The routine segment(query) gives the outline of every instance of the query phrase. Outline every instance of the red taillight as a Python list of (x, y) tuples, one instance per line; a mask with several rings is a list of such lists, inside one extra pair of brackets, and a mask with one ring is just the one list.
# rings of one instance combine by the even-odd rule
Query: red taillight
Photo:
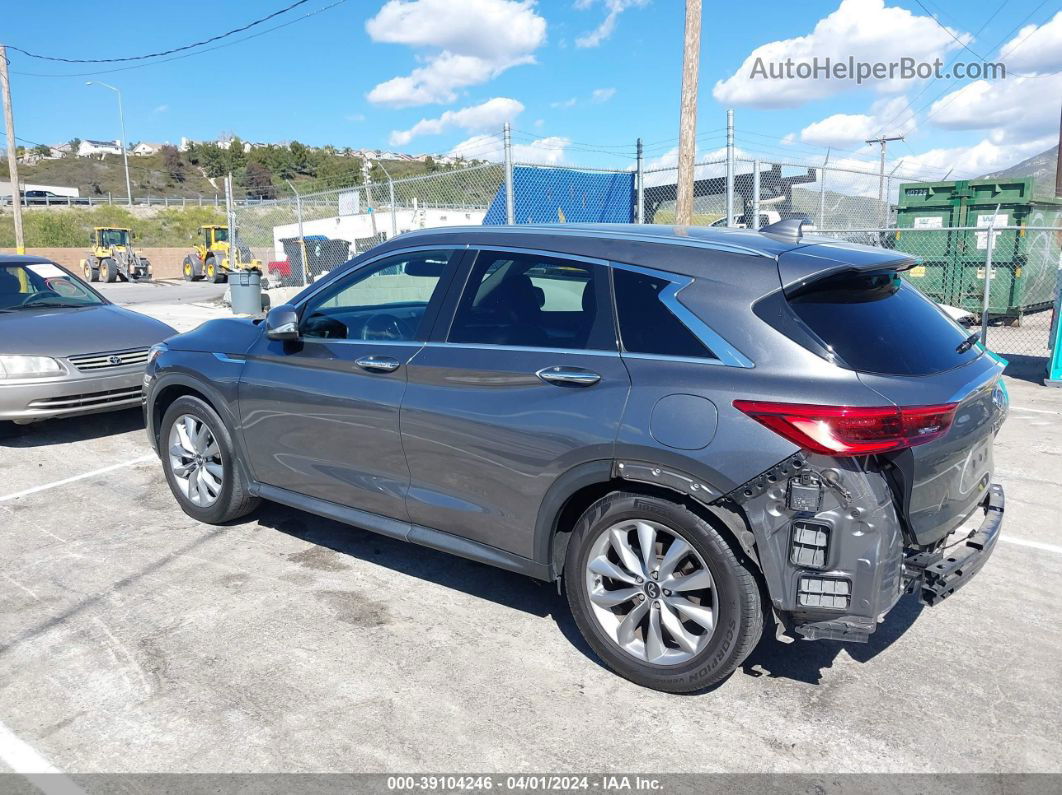
[(735, 400), (733, 406), (805, 450), (836, 456), (857, 456), (895, 451), (931, 441), (946, 433), (954, 417), (957, 404), (905, 407), (864, 407), (830, 406)]

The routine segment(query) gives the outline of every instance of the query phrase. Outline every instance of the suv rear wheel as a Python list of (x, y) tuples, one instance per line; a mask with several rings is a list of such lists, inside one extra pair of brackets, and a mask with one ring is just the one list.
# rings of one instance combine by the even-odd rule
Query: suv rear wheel
[(210, 405), (198, 398), (184, 395), (176, 400), (167, 410), (162, 420), (159, 437), (163, 467), (168, 484), (184, 512), (203, 523), (220, 524), (247, 514), (257, 506), (259, 500), (248, 495), (236, 462), (235, 449), (227, 427)]
[(683, 506), (655, 497), (617, 491), (597, 501), (580, 517), (568, 546), (565, 567), (565, 585), (569, 603), (582, 634), (610, 668), (639, 685), (670, 692), (690, 692), (709, 687), (730, 675), (752, 650), (763, 632), (763, 617), (758, 586), (749, 562), (709, 523)]

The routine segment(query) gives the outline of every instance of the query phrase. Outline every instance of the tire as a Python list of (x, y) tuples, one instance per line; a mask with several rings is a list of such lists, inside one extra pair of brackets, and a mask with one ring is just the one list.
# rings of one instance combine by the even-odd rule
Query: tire
[[(764, 620), (758, 585), (751, 562), (711, 524), (682, 505), (661, 498), (616, 491), (595, 502), (577, 522), (567, 548), (564, 575), (566, 594), (577, 625), (589, 644), (613, 671), (641, 686), (672, 693), (694, 692), (715, 685), (731, 675), (751, 652), (763, 634)], [(609, 570), (600, 560), (612, 562), (612, 572), (627, 577), (633, 566), (624, 566), (612, 532), (624, 540), (642, 579), (625, 582), (598, 573)], [(639, 538), (653, 538), (649, 567), (644, 565)], [(653, 535), (644, 535), (638, 525), (650, 526)], [(659, 581), (650, 576), (655, 566), (661, 572)], [(687, 586), (665, 591), (666, 584)], [(676, 625), (683, 638), (671, 630)], [(663, 574), (670, 567), (673, 576)], [(674, 549), (675, 559), (667, 556)]]
[[(160, 427), (160, 448), (164, 472), (171, 491), (184, 512), (196, 520), (210, 524), (222, 524), (245, 515), (257, 507), (259, 500), (248, 494), (238, 464), (234, 445), (228, 428), (211, 406), (201, 399), (193, 396), (184, 396), (176, 400), (166, 411)], [(205, 427), (210, 437), (203, 437), (197, 454), (193, 449), (197, 446), (192, 431)], [(183, 435), (192, 444), (184, 444), (180, 430), (174, 430), (179, 421), (186, 430)]]
[(108, 283), (112, 283), (116, 281), (118, 276), (118, 269), (117, 264), (113, 258), (108, 257), (99, 261), (99, 275), (101, 280)]
[(225, 282), (227, 278), (225, 273), (217, 264), (215, 257), (210, 257), (205, 261), (206, 269), (206, 278), (215, 284)]
[(85, 280), (94, 283), (99, 281), (99, 269), (92, 267), (92, 260), (86, 260), (83, 265), (83, 271)]
[(202, 263), (195, 257), (188, 255), (184, 258), (182, 269), (182, 276), (187, 281), (197, 281), (202, 278)]

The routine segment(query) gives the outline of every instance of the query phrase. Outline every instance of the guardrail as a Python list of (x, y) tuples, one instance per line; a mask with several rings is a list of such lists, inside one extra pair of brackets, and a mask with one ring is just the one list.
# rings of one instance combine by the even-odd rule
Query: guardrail
[[(112, 205), (119, 206), (129, 206), (130, 202), (127, 197), (109, 195), (105, 196), (81, 197), (61, 196), (23, 199), (20, 205), (24, 208), (92, 206)], [(225, 195), (221, 194), (174, 197), (133, 197), (132, 206), (192, 207), (197, 206), (211, 206), (221, 208), (225, 207)], [(236, 198), (233, 203), (238, 206), (252, 206), (273, 203), (276, 199)], [(12, 208), (11, 197), (0, 197), (0, 208)]]

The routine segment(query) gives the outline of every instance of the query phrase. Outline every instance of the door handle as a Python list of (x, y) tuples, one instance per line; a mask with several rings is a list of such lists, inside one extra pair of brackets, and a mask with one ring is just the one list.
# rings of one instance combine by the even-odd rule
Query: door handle
[(600, 381), (601, 376), (597, 373), (581, 368), (566, 366), (554, 366), (543, 368), (535, 373), (544, 382), (562, 386), (591, 386)]
[(398, 369), (400, 365), (399, 359), (387, 356), (371, 355), (358, 358), (354, 363), (359, 367), (364, 370), (372, 372), (387, 373), (392, 372)]

